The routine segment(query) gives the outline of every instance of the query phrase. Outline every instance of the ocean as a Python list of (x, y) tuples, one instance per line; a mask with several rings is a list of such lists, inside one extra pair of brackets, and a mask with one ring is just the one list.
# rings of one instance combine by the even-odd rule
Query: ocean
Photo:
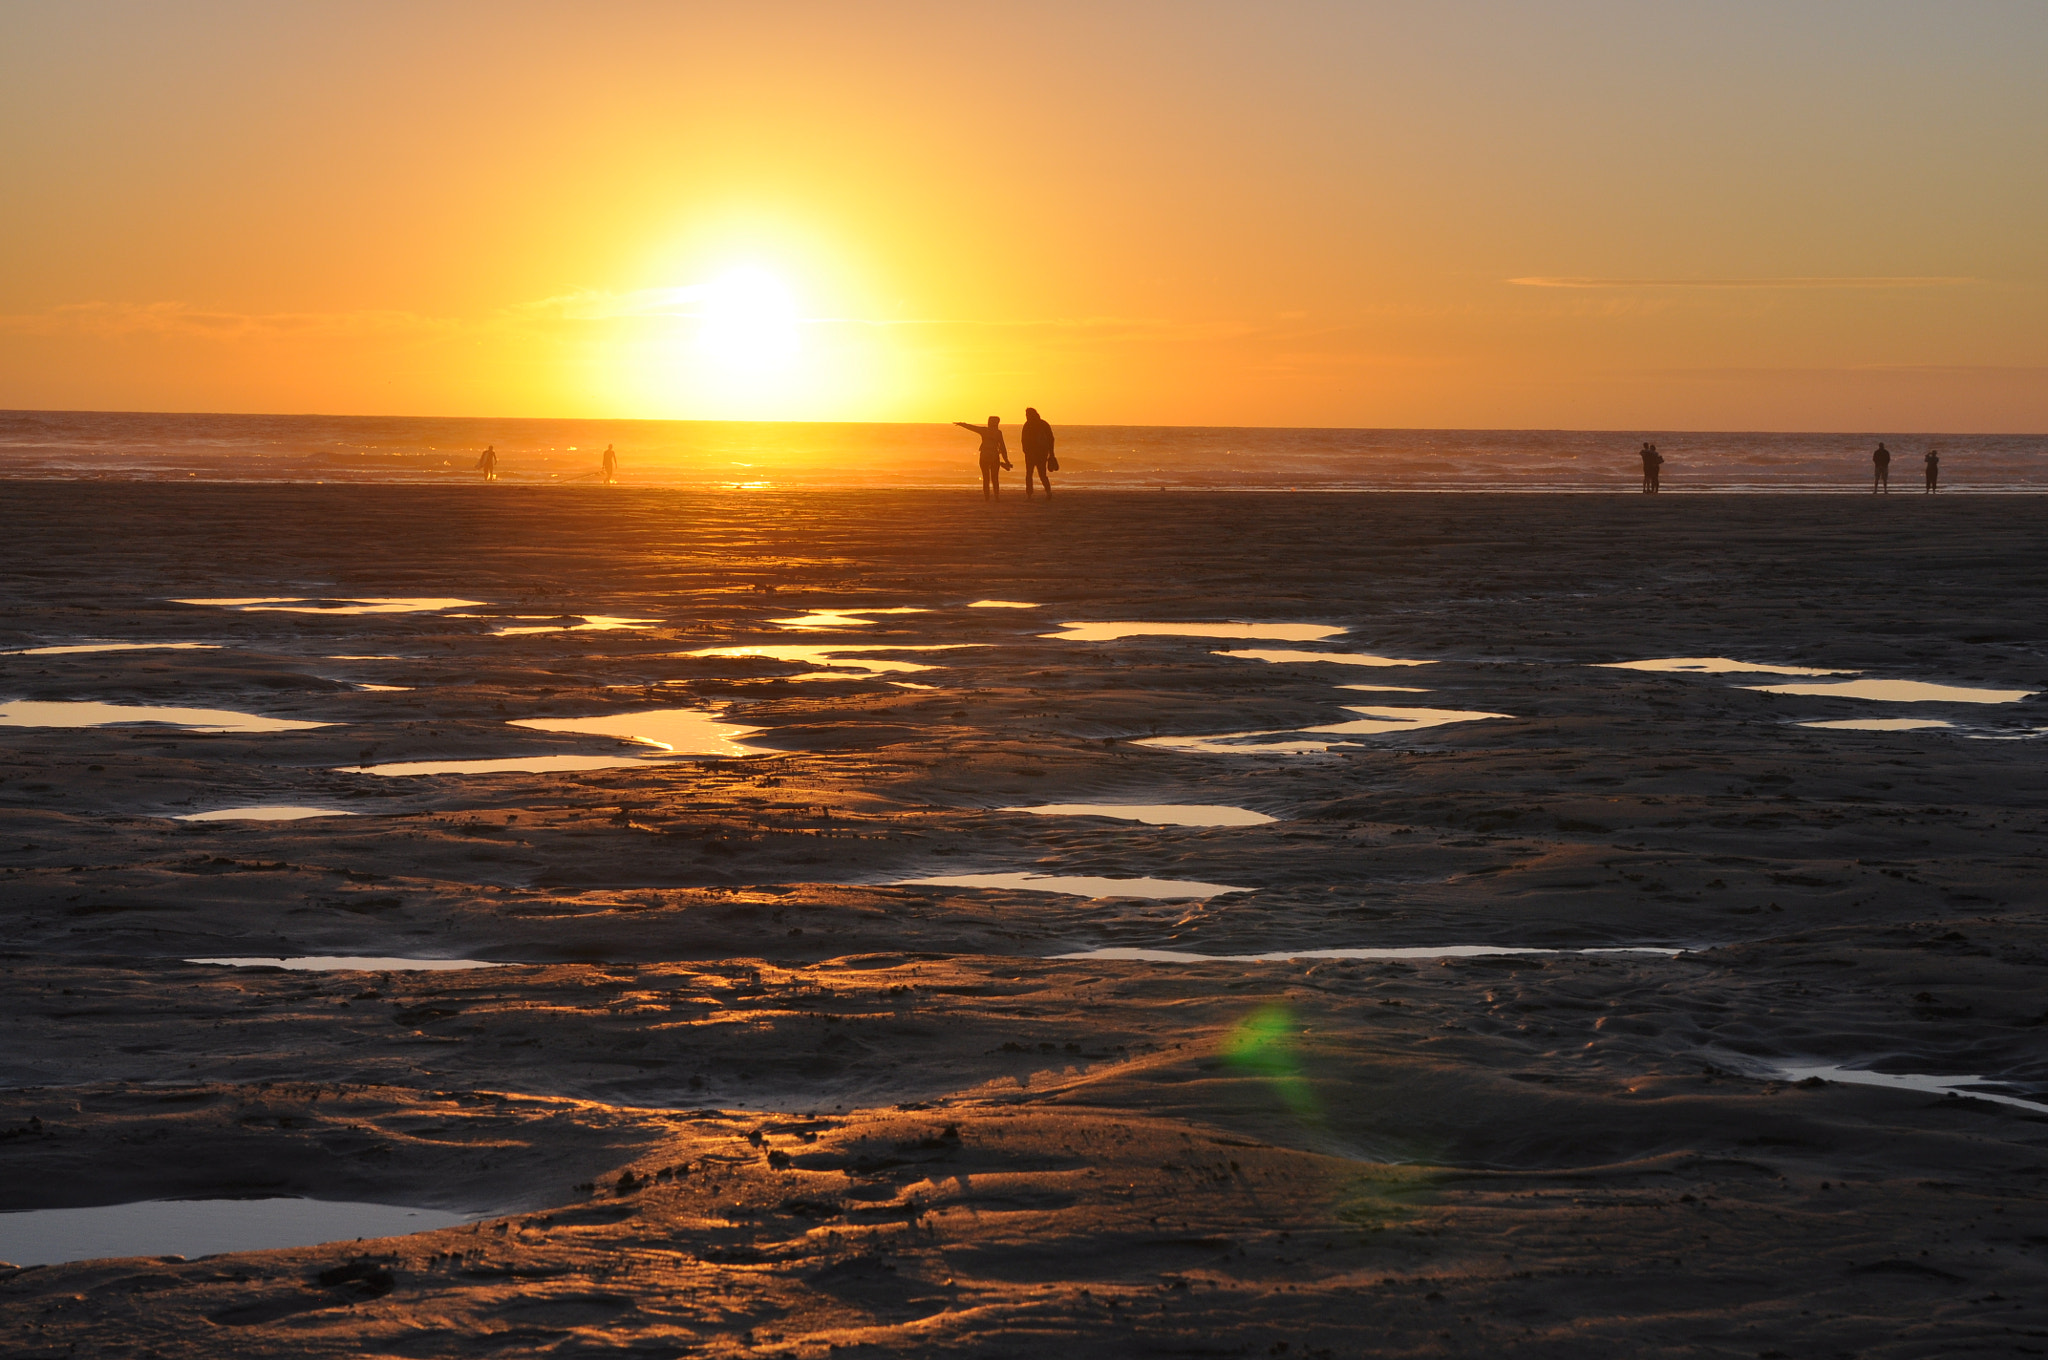
[[(976, 488), (978, 483), (975, 436), (948, 425), (0, 411), (0, 478), (421, 483), (473, 480), (478, 452), (495, 445), (504, 484), (594, 485), (603, 447), (617, 448), (621, 484), (738, 488)], [(1659, 445), (1666, 492), (1867, 493), (1878, 441), (1890, 446), (1895, 488), (1918, 492), (1924, 452), (1939, 448), (1943, 490), (1982, 493), (2048, 492), (2048, 436), (1877, 431), (1832, 433), (1362, 429), (1056, 425), (1061, 466), (1055, 484), (1071, 488), (1479, 492), (1636, 492), (1641, 442)]]

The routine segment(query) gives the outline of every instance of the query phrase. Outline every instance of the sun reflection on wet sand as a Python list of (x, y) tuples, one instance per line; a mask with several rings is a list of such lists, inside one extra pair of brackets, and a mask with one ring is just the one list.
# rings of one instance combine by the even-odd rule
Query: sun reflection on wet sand
[(761, 729), (728, 722), (713, 710), (666, 708), (574, 718), (543, 718), (511, 720), (509, 725), (547, 732), (609, 736), (650, 746), (674, 754), (737, 756), (754, 753), (740, 739)]
[(1089, 898), (1134, 897), (1157, 899), (1208, 898), (1227, 894), (1257, 891), (1247, 887), (1194, 881), (1151, 878), (1117, 878), (1031, 874), (1024, 871), (952, 875), (896, 880), (891, 886), (936, 886), (978, 888), (1007, 888)]
[(4, 651), (0, 651), (0, 655), (18, 655), (31, 656), (151, 650), (220, 650), (222, 645), (193, 642), (97, 642), (54, 645)]
[(1910, 718), (1871, 718), (1800, 722), (1794, 725), (1805, 728), (1868, 731), (1906, 731), (1954, 728), (1955, 724), (1940, 719)]
[(1213, 655), (1283, 664), (1320, 663), (1356, 667), (1400, 667), (1438, 664), (1434, 661), (1392, 658), (1373, 654), (1274, 649), (1234, 649), (1214, 652)]
[(86, 701), (17, 701), (0, 704), (0, 726), (83, 728), (130, 724), (161, 724), (199, 732), (224, 733), (249, 733), (303, 730), (340, 725), (332, 723), (279, 719), (227, 710), (160, 706), (134, 706)]
[(1195, 736), (1161, 736), (1136, 739), (1130, 744), (1186, 752), (1243, 755), (1288, 755), (1326, 752), (1333, 746), (1351, 743), (1305, 740), (1308, 734), (1330, 734), (1340, 736), (1380, 735), (1417, 730), (1456, 723), (1514, 718), (1502, 713), (1425, 708), (1346, 707), (1347, 711), (1362, 714), (1360, 718), (1333, 724), (1304, 727)]
[(1738, 687), (1767, 693), (1819, 697), (1834, 697), (1889, 702), (1942, 702), (1984, 704), (2016, 702), (2032, 696), (2035, 691), (1974, 688), (1904, 680), (1861, 679), (1848, 682), (1751, 686)]
[(479, 606), (488, 602), (467, 599), (432, 597), (236, 597), (232, 598), (173, 598), (172, 603), (227, 608), (242, 612), (284, 612), (338, 615), (353, 615), (441, 611), (454, 608)]
[(832, 609), (811, 609), (801, 615), (767, 620), (770, 624), (793, 631), (828, 630), (872, 626), (875, 619), (867, 616), (898, 615), (932, 612), (922, 607), (898, 607), (836, 610)]
[(845, 643), (841, 644), (755, 644), (704, 649), (685, 653), (689, 657), (758, 658), (823, 666), (840, 673), (806, 674), (782, 678), (799, 680), (818, 679), (853, 679), (930, 671), (938, 667), (909, 661), (872, 659), (871, 654), (879, 652), (931, 652), (984, 646), (988, 644), (956, 644), (902, 645)]
[[(1303, 623), (1253, 623), (1231, 622), (1187, 623), (1153, 622), (1067, 622), (1060, 625), (1062, 631), (1038, 636), (1052, 640), (1091, 641), (1112, 641), (1132, 637), (1166, 637), (1268, 639), (1286, 641), (1314, 641), (1344, 633), (1347, 629), (1342, 627)], [(1421, 663), (1374, 661), (1366, 664), (1428, 664)]]
[(1663, 673), (1707, 674), (1742, 673), (1775, 674), (1797, 676), (1857, 675), (1855, 670), (1833, 670), (1807, 667), (1745, 662), (1722, 657), (1685, 657), (1641, 660), (1617, 663), (1597, 663), (1596, 668), (1617, 669)]
[(1135, 821), (1151, 825), (1209, 827), (1258, 825), (1275, 822), (1276, 818), (1248, 809), (1223, 805), (1069, 803), (1006, 807), (998, 810), (1044, 815), (1099, 817)]

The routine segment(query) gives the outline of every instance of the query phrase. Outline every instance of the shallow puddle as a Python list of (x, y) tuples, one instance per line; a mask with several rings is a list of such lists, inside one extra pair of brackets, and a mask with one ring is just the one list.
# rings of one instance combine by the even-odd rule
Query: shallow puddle
[(174, 820), (194, 822), (226, 821), (231, 820), (276, 821), (297, 820), (310, 818), (355, 816), (355, 812), (318, 807), (290, 805), (261, 805), (257, 806), (236, 807), (176, 816)]
[(1334, 687), (1341, 689), (1353, 691), (1415, 693), (1425, 693), (1430, 691), (1425, 687), (1417, 687), (1363, 684), (1342, 684)]
[(1835, 697), (1890, 702), (1942, 702), (1983, 704), (2016, 702), (2031, 696), (2035, 691), (1989, 689), (1900, 680), (1862, 679), (1847, 682), (1753, 686), (1741, 686), (1759, 692), (1817, 697)]
[(925, 652), (960, 649), (984, 644), (896, 645), (846, 643), (842, 644), (762, 644), (703, 649), (684, 654), (693, 657), (759, 658), (829, 667), (832, 672), (780, 677), (793, 680), (870, 678), (888, 674), (906, 674), (934, 670), (935, 666), (902, 660), (873, 658), (871, 654), (879, 652)]
[(647, 745), (672, 754), (687, 755), (741, 756), (755, 753), (738, 739), (762, 729), (730, 723), (713, 711), (684, 708), (667, 708), (578, 718), (542, 718), (511, 721), (509, 725), (549, 732), (607, 736)]
[(767, 620), (770, 624), (795, 631), (812, 630), (824, 630), (872, 626), (875, 620), (868, 616), (913, 614), (931, 611), (918, 607), (891, 607), (883, 608), (840, 610), (822, 609), (807, 610), (803, 615)]
[(1769, 1074), (1791, 1082), (1817, 1078), (1824, 1081), (1883, 1087), (1927, 1094), (1965, 1096), (2047, 1114), (2048, 1104), (1980, 1089), (1985, 1084), (2004, 1084), (1982, 1076), (1939, 1076), (1923, 1074), (1892, 1074), (1828, 1065), (1775, 1063), (1768, 1065)]
[(1136, 739), (1130, 744), (1185, 752), (1246, 755), (1288, 755), (1318, 753), (1349, 742), (1308, 739), (1310, 734), (1341, 736), (1384, 735), (1464, 722), (1513, 718), (1499, 713), (1425, 708), (1383, 708), (1348, 706), (1346, 710), (1363, 715), (1358, 719), (1303, 728), (1217, 734), (1205, 736), (1167, 736)]
[(250, 733), (301, 730), (333, 726), (338, 724), (270, 718), (231, 711), (180, 707), (119, 705), (90, 701), (23, 701), (0, 704), (0, 725), (29, 727), (84, 728), (131, 724), (161, 724), (198, 732), (221, 733)]
[(659, 626), (664, 620), (598, 615), (557, 615), (553, 616), (514, 616), (520, 618), (548, 618), (556, 621), (546, 623), (500, 627), (492, 630), (492, 636), (524, 635), (557, 632), (608, 631), (643, 628)]
[(447, 971), (503, 967), (509, 965), (473, 959), (434, 959), (388, 956), (288, 956), (284, 957), (217, 957), (184, 959), (185, 963), (238, 967), (263, 967), (297, 971), (353, 971), (376, 972), (415, 971)]
[(409, 692), (414, 688), (409, 686), (383, 685), (357, 682), (353, 687), (359, 691), (366, 692)]
[[(1049, 639), (1081, 641), (1112, 641), (1133, 636), (1171, 636), (1175, 637), (1265, 639), (1285, 641), (1316, 641), (1349, 631), (1342, 627), (1302, 623), (1252, 623), (1230, 622), (1196, 623), (1142, 622), (1068, 622), (1061, 625), (1063, 631), (1039, 636)], [(1426, 664), (1394, 662), (1390, 664)]]
[(47, 1209), (0, 1214), (0, 1259), (22, 1267), (102, 1258), (175, 1255), (190, 1258), (225, 1252), (261, 1250), (401, 1235), (467, 1223), (482, 1215), (369, 1203), (290, 1198), (162, 1200), (85, 1208)]
[(1356, 667), (1400, 667), (1438, 664), (1433, 661), (1402, 659), (1362, 653), (1347, 653), (1278, 649), (1234, 649), (1214, 652), (1218, 656), (1255, 660), (1277, 664), (1320, 663)]
[(1793, 725), (1806, 728), (1870, 731), (1904, 731), (1953, 728), (1956, 724), (1936, 719), (1893, 718), (1889, 719), (1853, 719), (1801, 722)]
[(971, 602), (967, 607), (971, 608), (1033, 609), (1043, 607), (1037, 603), (988, 599)]
[(1048, 875), (1014, 872), (954, 875), (898, 880), (892, 886), (931, 886), (1016, 889), (1090, 898), (1133, 897), (1156, 899), (1207, 898), (1224, 894), (1257, 891), (1246, 887), (1201, 882), (1148, 878), (1118, 878)]
[(1640, 660), (1620, 663), (1598, 663), (1598, 668), (1605, 668), (1666, 673), (1718, 674), (1727, 673), (1753, 673), (1804, 676), (1853, 675), (1859, 673), (1852, 670), (1837, 670), (1747, 662), (1721, 657), (1687, 657)]
[(173, 603), (234, 609), (238, 611), (281, 612), (345, 615), (433, 612), (454, 608), (478, 606), (488, 602), (466, 599), (432, 597), (247, 597), (243, 598), (199, 598), (173, 599)]
[(222, 645), (191, 642), (98, 642), (52, 645), (0, 652), (0, 655), (53, 655), (147, 650), (179, 650), (220, 649)]
[(510, 773), (551, 773), (607, 769), (658, 762), (660, 757), (651, 754), (644, 756), (623, 754), (606, 756), (562, 755), (537, 755), (496, 758), (394, 762), (366, 766), (338, 767), (335, 772), (397, 777)]
[(1424, 946), (1387, 948), (1343, 948), (1275, 951), (1255, 954), (1209, 955), (1183, 951), (1140, 948), (1110, 948), (1053, 955), (1053, 959), (1187, 963), (1240, 962), (1283, 962), (1297, 960), (1389, 960), (1514, 955), (1599, 955), (1636, 954), (1660, 957), (1678, 957), (1687, 951), (1666, 947), (1613, 947), (1574, 949), (1541, 947), (1477, 946)]
[(1085, 816), (1130, 820), (1152, 825), (1206, 827), (1259, 825), (1274, 822), (1275, 818), (1252, 810), (1224, 805), (1160, 805), (1069, 803), (1002, 808), (998, 810), (1050, 816)]

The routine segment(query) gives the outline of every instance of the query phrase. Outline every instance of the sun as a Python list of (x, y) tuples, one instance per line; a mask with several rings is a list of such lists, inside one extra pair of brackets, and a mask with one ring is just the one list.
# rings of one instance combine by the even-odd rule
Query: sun
[(700, 357), (731, 376), (758, 379), (785, 373), (796, 363), (800, 348), (800, 329), (795, 297), (779, 276), (759, 266), (741, 266), (724, 271), (701, 286), (697, 308), (699, 324), (695, 347)]

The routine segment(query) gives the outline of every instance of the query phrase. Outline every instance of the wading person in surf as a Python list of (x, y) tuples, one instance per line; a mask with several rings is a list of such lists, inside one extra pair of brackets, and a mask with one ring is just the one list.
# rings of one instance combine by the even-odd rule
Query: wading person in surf
[(953, 423), (976, 434), (980, 437), (979, 458), (984, 499), (996, 498), (1000, 493), (999, 471), (1012, 468), (998, 416), (990, 415), (985, 426), (964, 422)]
[(1873, 454), (1874, 475), (1873, 494), (1888, 494), (1888, 473), (1891, 454), (1884, 444), (1880, 442)]
[(1026, 417), (1022, 432), (1021, 443), (1024, 459), (1025, 482), (1027, 498), (1033, 495), (1033, 476), (1035, 472), (1048, 498), (1052, 494), (1047, 470), (1057, 466), (1054, 434), (1051, 426), (1039, 414), (1036, 408), (1026, 408)]
[(483, 480), (488, 482), (497, 480), (497, 466), (498, 458), (493, 445), (487, 447), (479, 457), (476, 467), (483, 473)]
[(1930, 448), (1924, 457), (1925, 494), (1937, 494), (1940, 466), (1940, 457), (1937, 450)]

